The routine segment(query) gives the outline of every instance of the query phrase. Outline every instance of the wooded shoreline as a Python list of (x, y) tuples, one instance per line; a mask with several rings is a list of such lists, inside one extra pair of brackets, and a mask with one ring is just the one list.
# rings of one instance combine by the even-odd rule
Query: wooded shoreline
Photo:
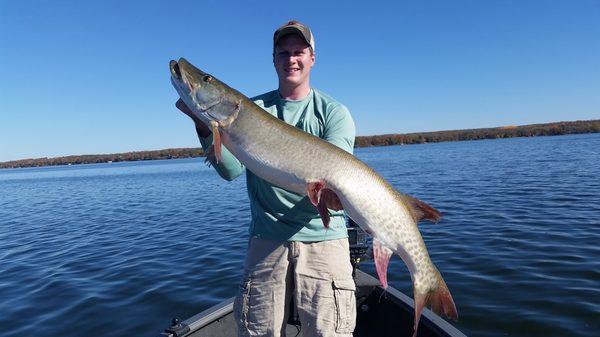
[[(507, 126), (492, 128), (488, 128), (442, 131), (401, 134), (392, 134), (368, 136), (357, 136), (355, 140), (355, 147), (383, 146), (417, 144), (442, 142), (505, 138), (564, 135), (571, 134), (596, 133), (600, 132), (600, 120), (561, 122), (516, 126)], [(175, 148), (150, 151), (141, 151), (112, 154), (78, 155), (50, 158), (25, 159), (5, 162), (0, 163), (0, 168), (12, 168), (68, 165), (130, 161), (190, 158), (204, 156), (202, 148)]]

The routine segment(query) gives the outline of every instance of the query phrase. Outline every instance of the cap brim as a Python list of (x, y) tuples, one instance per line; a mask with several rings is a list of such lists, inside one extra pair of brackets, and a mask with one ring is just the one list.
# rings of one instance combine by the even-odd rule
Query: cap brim
[(275, 37), (274, 41), (274, 45), (278, 45), (277, 44), (284, 36), (291, 35), (296, 35), (300, 36), (305, 43), (312, 48), (312, 46), (310, 42), (309, 37), (306, 37), (304, 33), (300, 28), (293, 26), (287, 26), (278, 31), (277, 35)]

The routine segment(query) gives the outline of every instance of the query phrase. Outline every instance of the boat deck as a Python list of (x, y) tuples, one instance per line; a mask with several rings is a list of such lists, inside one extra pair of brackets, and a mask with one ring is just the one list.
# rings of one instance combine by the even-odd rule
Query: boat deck
[[(414, 312), (412, 299), (399, 291), (391, 287), (384, 291), (379, 285), (379, 280), (357, 269), (355, 279), (357, 286), (357, 322), (354, 337), (383, 337), (412, 336), (412, 331)], [(188, 332), (168, 330), (162, 333), (161, 336), (176, 337), (237, 337), (237, 329), (233, 315), (233, 297), (182, 322)], [(418, 333), (418, 337), (466, 337), (463, 333), (438, 316), (425, 308), (422, 315)], [(286, 331), (287, 337), (303, 337), (301, 326), (292, 324), (288, 324)]]

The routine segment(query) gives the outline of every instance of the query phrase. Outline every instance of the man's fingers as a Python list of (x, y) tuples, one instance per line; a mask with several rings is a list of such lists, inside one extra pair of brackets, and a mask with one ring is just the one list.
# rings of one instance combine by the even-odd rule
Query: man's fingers
[(175, 105), (181, 111), (194, 120), (194, 122), (198, 122), (199, 120), (194, 114), (190, 108), (180, 99), (179, 98)]
[(176, 105), (177, 108), (183, 112), (189, 115), (190, 114), (192, 114), (191, 108), (190, 110), (185, 103), (180, 99), (178, 99), (175, 105)]
[(199, 135), (203, 137), (207, 137), (211, 134), (211, 130), (196, 116), (194, 114), (192, 110), (180, 99), (178, 99), (175, 105), (178, 109), (190, 117), (194, 122), (196, 126), (196, 129)]

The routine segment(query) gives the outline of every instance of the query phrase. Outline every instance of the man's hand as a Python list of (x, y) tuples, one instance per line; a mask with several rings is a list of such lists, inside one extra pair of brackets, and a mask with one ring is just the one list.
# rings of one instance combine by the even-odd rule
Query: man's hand
[(190, 108), (180, 99), (175, 104), (177, 108), (188, 116), (194, 121), (198, 135), (203, 138), (204, 138), (208, 137), (211, 133), (210, 129), (196, 116), (194, 114)]

